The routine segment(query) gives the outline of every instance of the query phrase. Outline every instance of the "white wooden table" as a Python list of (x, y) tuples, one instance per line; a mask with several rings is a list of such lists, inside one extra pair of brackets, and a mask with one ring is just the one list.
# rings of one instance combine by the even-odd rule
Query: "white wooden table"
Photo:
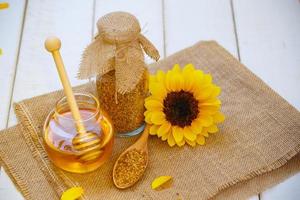
[[(0, 48), (4, 51), (0, 58), (0, 130), (17, 123), (11, 107), (12, 102), (17, 101), (61, 88), (51, 56), (44, 49), (43, 42), (48, 35), (56, 35), (60, 37), (63, 43), (61, 51), (73, 86), (84, 82), (75, 79), (82, 51), (97, 31), (95, 24), (99, 17), (109, 12), (118, 10), (129, 11), (138, 17), (143, 28), (143, 33), (157, 46), (163, 58), (200, 40), (216, 40), (290, 103), (300, 111), (300, 0), (294, 0), (164, 0), (106, 0), (9, 0), (10, 6), (7, 10), (0, 10)], [(251, 198), (253, 200), (296, 200), (300, 199), (300, 173), (264, 192)], [(15, 188), (6, 174), (2, 169), (0, 177), (0, 200), (23, 199), (19, 192)]]

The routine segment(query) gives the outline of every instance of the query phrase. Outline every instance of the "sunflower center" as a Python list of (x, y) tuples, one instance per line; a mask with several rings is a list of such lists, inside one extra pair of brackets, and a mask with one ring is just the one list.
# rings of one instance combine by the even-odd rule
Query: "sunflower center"
[(194, 97), (192, 93), (185, 91), (182, 90), (178, 92), (172, 92), (168, 93), (163, 103), (164, 105), (163, 113), (164, 112), (166, 116), (166, 118), (172, 125), (176, 125), (182, 127), (188, 126), (191, 125), (192, 121), (196, 118), (199, 112), (198, 107), (198, 102)]

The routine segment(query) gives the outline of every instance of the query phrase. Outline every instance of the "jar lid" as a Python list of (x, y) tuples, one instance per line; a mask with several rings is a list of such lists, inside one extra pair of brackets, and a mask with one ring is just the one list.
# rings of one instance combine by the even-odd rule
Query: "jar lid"
[(141, 30), (140, 25), (136, 17), (126, 12), (113, 12), (106, 15), (105, 15), (98, 20), (97, 25), (99, 34), (102, 35), (104, 40), (110, 43), (122, 43), (129, 42), (136, 38), (138, 38), (138, 36)]

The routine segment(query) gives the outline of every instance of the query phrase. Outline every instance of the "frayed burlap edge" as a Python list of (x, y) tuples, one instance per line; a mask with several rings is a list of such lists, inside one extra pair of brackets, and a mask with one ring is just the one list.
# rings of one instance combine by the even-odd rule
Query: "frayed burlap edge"
[[(0, 166), (2, 166), (6, 172), (10, 172), (7, 174), (11, 180), (14, 184), (17, 190), (22, 193), (22, 194), (25, 198), (26, 199), (32, 199), (32, 198), (29, 191), (28, 185), (27, 185), (25, 180), (23, 180), (22, 176), (19, 175), (17, 170), (15, 170), (15, 168), (7, 162), (4, 162), (4, 160), (0, 155)], [(11, 127), (11, 129), (16, 128), (21, 128), (19, 129), (23, 128), (19, 125), (15, 125), (17, 126)], [(5, 155), (1, 150), (0, 148), (1, 155)]]
[[(23, 136), (31, 151), (33, 156), (37, 161), (38, 165), (39, 165), (41, 170), (45, 176), (48, 182), (54, 189), (57, 193), (58, 197), (60, 197), (62, 193), (70, 187), (78, 186), (75, 181), (71, 180), (62, 170), (55, 170), (53, 165), (49, 159), (47, 154), (44, 148), (43, 143), (38, 135), (35, 126), (31, 122), (31, 117), (29, 113), (26, 109), (26, 106), (23, 105), (23, 102), (14, 105), (15, 112), (18, 119), (21, 123), (24, 130)], [(83, 200), (86, 198), (82, 197)]]

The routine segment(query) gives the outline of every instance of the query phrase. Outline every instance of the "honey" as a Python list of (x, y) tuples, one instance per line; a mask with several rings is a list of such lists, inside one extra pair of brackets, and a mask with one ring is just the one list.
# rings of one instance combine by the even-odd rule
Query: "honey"
[(44, 130), (44, 134), (45, 148), (51, 161), (58, 167), (69, 172), (80, 173), (86, 173), (95, 170), (107, 161), (112, 153), (113, 143), (113, 128), (110, 120), (104, 111), (100, 110), (97, 100), (93, 97), (88, 95), (77, 94), (75, 97), (78, 104), (81, 117), (86, 130), (87, 131), (97, 134), (101, 141), (109, 137), (109, 142), (101, 148), (101, 153), (99, 157), (91, 161), (85, 161), (80, 159), (81, 153), (76, 150), (73, 145), (73, 138), (78, 134), (76, 128), (73, 118), (65, 99), (59, 101), (54, 111), (50, 113), (45, 123)]

